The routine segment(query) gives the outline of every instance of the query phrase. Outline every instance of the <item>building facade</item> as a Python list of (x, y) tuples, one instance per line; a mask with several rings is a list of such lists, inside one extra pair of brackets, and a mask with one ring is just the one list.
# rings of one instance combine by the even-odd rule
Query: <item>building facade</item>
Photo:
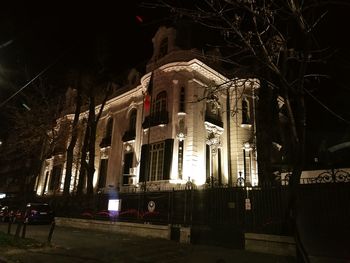
[[(142, 76), (134, 69), (129, 73), (127, 86), (124, 92), (107, 101), (97, 128), (95, 160), (95, 172), (93, 183), (95, 192), (122, 191), (140, 191), (146, 187), (158, 190), (183, 186), (190, 182), (199, 187), (219, 185), (257, 185), (258, 179), (255, 128), (255, 94), (260, 85), (258, 79), (243, 79), (227, 77), (221, 74), (218, 65), (218, 53), (204, 53), (194, 49), (182, 49), (176, 43), (177, 32), (174, 28), (160, 27), (153, 39), (154, 53), (146, 67), (146, 74)], [(44, 162), (40, 176), (38, 176), (35, 190), (38, 195), (49, 195), (63, 192), (66, 158), (65, 150), (69, 142), (69, 135), (64, 141), (64, 147)], [(85, 130), (81, 128), (76, 146), (70, 191), (74, 193), (78, 186), (79, 160)], [(58, 121), (57, 131), (69, 129), (74, 116), (67, 114)], [(82, 124), (88, 112), (82, 112), (80, 117)]]

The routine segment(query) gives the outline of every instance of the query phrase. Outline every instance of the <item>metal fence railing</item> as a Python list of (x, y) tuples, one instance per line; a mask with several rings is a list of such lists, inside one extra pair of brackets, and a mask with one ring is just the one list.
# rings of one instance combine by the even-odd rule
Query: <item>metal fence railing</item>
[[(74, 196), (70, 197), (58, 196), (45, 201), (51, 203), (57, 216), (105, 220), (109, 220), (159, 224), (210, 226), (227, 226), (246, 232), (286, 235), (291, 234), (289, 223), (288, 203), (289, 191), (288, 185), (274, 184), (254, 187), (210, 187), (199, 189), (190, 185), (182, 189), (170, 189), (154, 191), (122, 192), (117, 194), (121, 202), (121, 210), (117, 213), (108, 211), (109, 194), (101, 194), (88, 198), (84, 196)], [(347, 203), (350, 198), (350, 189), (348, 181), (333, 180), (326, 183), (321, 183), (317, 180), (310, 181), (306, 184), (299, 185), (297, 196), (298, 213), (313, 215), (317, 214), (322, 217), (320, 226), (325, 227), (329, 226), (336, 227), (346, 226), (348, 218), (350, 218), (350, 208)]]

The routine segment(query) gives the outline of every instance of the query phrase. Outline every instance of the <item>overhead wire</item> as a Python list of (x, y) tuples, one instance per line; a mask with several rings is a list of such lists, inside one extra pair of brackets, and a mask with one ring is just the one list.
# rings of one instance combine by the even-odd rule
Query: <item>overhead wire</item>
[(350, 121), (344, 118), (332, 110), (318, 99), (313, 95), (306, 89), (304, 89), (307, 94), (317, 102), (330, 113), (337, 118), (342, 121), (348, 124), (350, 124)]
[(3, 106), (12, 99), (26, 88), (38, 78), (42, 75), (58, 62), (64, 55), (68, 50), (65, 50), (52, 62), (41, 71), (29, 81), (23, 86), (9, 97), (2, 102), (1, 101), (0, 108)]

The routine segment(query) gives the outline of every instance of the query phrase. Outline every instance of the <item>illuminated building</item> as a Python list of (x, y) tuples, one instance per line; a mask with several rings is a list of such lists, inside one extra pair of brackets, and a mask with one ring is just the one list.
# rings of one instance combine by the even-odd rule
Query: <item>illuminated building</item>
[[(122, 191), (141, 191), (144, 186), (156, 189), (169, 189), (183, 186), (190, 181), (198, 187), (228, 185), (257, 185), (258, 179), (255, 128), (255, 93), (259, 87), (259, 80), (227, 77), (220, 72), (218, 65), (219, 55), (216, 51), (204, 53), (196, 49), (182, 49), (176, 45), (176, 32), (174, 28), (161, 27), (153, 38), (154, 52), (146, 67), (146, 73), (142, 76), (135, 70), (131, 70), (128, 77), (128, 83), (119, 94), (107, 101), (97, 128), (94, 191), (106, 192), (113, 188)], [(37, 194), (57, 194), (63, 191), (65, 172), (65, 152), (70, 138), (65, 138), (61, 151), (57, 151), (51, 158), (46, 160), (41, 173), (37, 180), (36, 189)], [(71, 191), (75, 191), (78, 183), (79, 161), (73, 167), (71, 182)], [(68, 114), (60, 119), (57, 131), (69, 129), (66, 123), (72, 122), (74, 116)], [(80, 132), (75, 151), (76, 155), (74, 160), (78, 160), (83, 139), (83, 132)], [(84, 111), (81, 115), (81, 123), (88, 113)]]

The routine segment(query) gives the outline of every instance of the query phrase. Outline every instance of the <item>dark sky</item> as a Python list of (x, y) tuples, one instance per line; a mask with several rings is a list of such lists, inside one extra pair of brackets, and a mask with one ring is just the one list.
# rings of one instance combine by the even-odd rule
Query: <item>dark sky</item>
[(24, 63), (32, 63), (39, 68), (49, 63), (62, 53), (73, 48), (76, 49), (67, 56), (69, 57), (97, 44), (103, 47), (104, 52), (109, 52), (110, 57), (117, 60), (121, 66), (130, 65), (148, 56), (151, 48), (149, 36), (153, 28), (145, 26), (136, 19), (138, 15), (149, 21), (153, 21), (151, 15), (143, 15), (143, 11), (139, 9), (137, 1), (123, 1), (122, 5), (117, 1), (102, 2), (98, 1), (94, 3), (89, 1), (83, 3), (79, 1), (11, 1), (11, 4), (1, 9), (1, 30), (0, 43), (14, 41), (0, 52), (10, 60), (16, 59)]
[[(144, 63), (150, 58), (152, 50), (151, 38), (155, 32), (158, 24), (162, 22), (163, 14), (156, 10), (140, 8), (138, 0), (118, 1), (45, 1), (41, 0), (35, 1), (24, 1), (14, 0), (1, 5), (0, 12), (0, 103), (4, 102), (11, 95), (40, 72), (48, 68), (44, 75), (49, 76), (54, 81), (61, 76), (60, 73), (77, 64), (87, 64), (90, 59), (97, 59), (92, 56), (98, 49), (99, 58), (113, 71), (117, 72), (126, 70)], [(0, 113), (0, 138), (6, 124), (1, 112)], [(11, 102), (20, 97), (20, 93), (13, 98)], [(30, 88), (29, 87), (25, 89), (26, 93)]]

